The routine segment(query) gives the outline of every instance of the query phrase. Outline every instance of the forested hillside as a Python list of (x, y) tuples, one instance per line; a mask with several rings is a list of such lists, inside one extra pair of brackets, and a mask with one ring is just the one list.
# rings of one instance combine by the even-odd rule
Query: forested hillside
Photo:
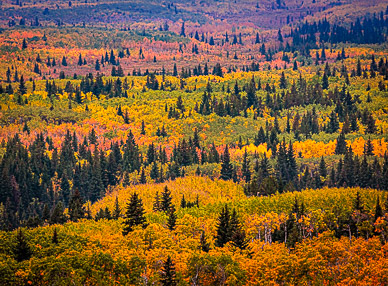
[(0, 2), (0, 282), (5, 285), (362, 285), (384, 285), (388, 283), (388, 262), (386, 257), (388, 234), (388, 2), (352, 1), (183, 1), (176, 3), (148, 1), (10, 1)]

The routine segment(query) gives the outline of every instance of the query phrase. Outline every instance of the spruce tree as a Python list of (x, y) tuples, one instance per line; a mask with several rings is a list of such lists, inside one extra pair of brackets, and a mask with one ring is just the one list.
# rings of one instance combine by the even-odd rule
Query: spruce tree
[(161, 270), (160, 277), (160, 282), (162, 286), (173, 286), (177, 285), (176, 280), (176, 275), (174, 263), (172, 261), (170, 256), (168, 256), (166, 261), (164, 262), (162, 272)]
[(216, 243), (215, 241), (216, 246), (221, 247), (223, 247), (226, 243), (230, 241), (230, 214), (227, 205), (225, 205), (225, 206), (222, 210), (218, 218), (217, 228)]
[(287, 88), (287, 83), (284, 72), (282, 72), (280, 80), (279, 88), (283, 89)]
[(160, 206), (160, 199), (159, 192), (156, 192), (156, 193), (153, 204), (153, 210), (154, 212), (161, 211)]
[(378, 195), (376, 205), (374, 218), (374, 222), (376, 222), (378, 218), (383, 216), (383, 212), (380, 204), (380, 199)]
[(177, 218), (175, 207), (176, 206), (172, 205), (171, 206), (168, 212), (167, 227), (168, 227), (170, 231), (172, 231), (174, 230), (176, 226), (176, 222)]
[(23, 39), (22, 48), (23, 50), (27, 48), (27, 43), (25, 38)]
[(241, 249), (245, 249), (247, 246), (246, 236), (244, 231), (243, 231), (239, 220), (238, 219), (237, 213), (235, 209), (233, 209), (233, 211), (230, 217), (229, 230), (229, 234), (230, 240), (235, 247), (237, 247)]
[(233, 166), (230, 162), (230, 157), (228, 145), (226, 145), (223, 156), (222, 161), (221, 170), (221, 174), (220, 178), (224, 180), (228, 180), (232, 179), (233, 173)]
[(335, 154), (345, 154), (347, 149), (347, 144), (345, 140), (345, 135), (342, 131), (341, 133), (338, 137), (336, 143)]
[(141, 127), (141, 133), (139, 134), (144, 135), (146, 134), (145, 129), (145, 124), (143, 119)]
[(172, 201), (171, 192), (166, 185), (161, 195), (160, 208), (160, 210), (165, 212), (169, 211), (172, 205)]
[(67, 219), (64, 213), (64, 209), (62, 201), (59, 201), (54, 207), (52, 213), (50, 217), (50, 224), (61, 224), (65, 222), (66, 222)]
[(323, 75), (322, 82), (322, 89), (326, 90), (327, 88), (328, 90), (329, 84), (328, 77), (326, 73), (326, 71)]
[(372, 143), (371, 142), (370, 136), (364, 146), (364, 155), (369, 156), (374, 156), (374, 148)]
[(336, 115), (335, 111), (332, 111), (329, 118), (330, 120), (327, 127), (327, 132), (330, 133), (335, 133), (339, 128), (339, 124), (337, 114)]
[(58, 237), (57, 228), (54, 228), (52, 239), (52, 243), (57, 244), (58, 244)]
[(25, 260), (29, 260), (30, 259), (32, 255), (32, 251), (22, 230), (20, 228), (17, 232), (16, 239), (16, 244), (14, 247), (13, 251), (16, 261), (21, 262)]
[(20, 95), (23, 95), (27, 93), (27, 86), (26, 88), (24, 80), (23, 75), (21, 75), (19, 83), (19, 91)]
[(123, 223), (124, 224), (123, 235), (127, 235), (128, 233), (132, 231), (135, 226), (141, 225), (146, 228), (146, 223), (145, 212), (142, 201), (139, 197), (137, 193), (135, 193), (137, 192), (133, 193), (128, 204), (126, 208), (125, 219)]
[(245, 182), (249, 182), (251, 179), (250, 162), (250, 160), (248, 158), (247, 150), (245, 147), (245, 150), (243, 160), (242, 170), (242, 174), (245, 180)]
[(121, 215), (121, 211), (118, 199), (118, 197), (116, 196), (114, 208), (112, 216), (112, 218), (117, 220)]
[(209, 252), (210, 248), (210, 244), (208, 243), (206, 239), (205, 232), (202, 230), (200, 237), (200, 246), (199, 248), (203, 251), (205, 252)]
[(78, 189), (77, 188), (73, 194), (72, 195), (69, 204), (69, 214), (70, 220), (76, 222), (80, 219), (84, 218), (85, 216), (85, 210), (83, 206), (83, 203), (82, 198)]
[(297, 165), (293, 149), (293, 145), (290, 140), (287, 153), (287, 157), (288, 173), (288, 180), (292, 181), (293, 180), (297, 177), (298, 172), (297, 171)]
[(182, 197), (180, 207), (182, 208), (186, 208), (187, 207), (187, 203), (183, 194)]
[(326, 164), (324, 160), (324, 158), (322, 155), (319, 167), (319, 172), (320, 176), (324, 177), (324, 179), (327, 175), (327, 169)]
[(359, 212), (363, 213), (364, 209), (363, 205), (359, 191), (357, 191), (355, 200), (353, 206), (354, 206), (354, 210), (361, 211)]

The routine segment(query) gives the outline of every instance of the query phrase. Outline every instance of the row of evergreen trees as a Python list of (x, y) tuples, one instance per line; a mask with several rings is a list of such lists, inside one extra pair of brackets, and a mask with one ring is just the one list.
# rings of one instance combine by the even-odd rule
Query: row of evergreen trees
[[(93, 202), (104, 196), (106, 189), (119, 183), (126, 185), (134, 183), (147, 183), (145, 168), (151, 169), (149, 175), (152, 180), (159, 183), (186, 175), (183, 168), (197, 163), (198, 167), (196, 174), (201, 174), (200, 165), (207, 163), (221, 163), (221, 178), (227, 180), (232, 179), (236, 182), (243, 178), (247, 183), (247, 194), (266, 194), (285, 189), (301, 189), (305, 187), (340, 186), (357, 186), (387, 189), (387, 173), (388, 165), (386, 156), (382, 166), (376, 158), (373, 164), (368, 163), (367, 156), (362, 161), (354, 156), (352, 150), (346, 147), (345, 134), (341, 133), (337, 140), (336, 154), (344, 154), (344, 160), (340, 159), (337, 167), (328, 172), (298, 168), (292, 144), (287, 144), (283, 141), (279, 145), (277, 125), (268, 128), (266, 134), (262, 128), (254, 142), (258, 144), (268, 142), (276, 163), (273, 171), (266, 156), (260, 163), (257, 159), (253, 175), (249, 156), (245, 152), (241, 169), (231, 163), (228, 144), (220, 155), (215, 145), (202, 146), (197, 129), (192, 137), (180, 140), (173, 150), (169, 158), (164, 148), (150, 144), (145, 154), (141, 153), (132, 133), (130, 131), (125, 142), (112, 142), (109, 150), (105, 151), (96, 147), (98, 139), (94, 129), (80, 143), (76, 134), (66, 133), (60, 149), (54, 148), (52, 139), (39, 134), (27, 149), (17, 136), (9, 139), (8, 143), (3, 142), (6, 151), (0, 163), (0, 203), (9, 217), (4, 219), (6, 228), (14, 228), (31, 218), (42, 217), (45, 209), (45, 219), (49, 219), (55, 209), (69, 207), (73, 195), (78, 192), (82, 199)], [(365, 149), (365, 156), (373, 155), (373, 146), (368, 139)], [(140, 179), (130, 180), (131, 172)], [(47, 151), (52, 151), (51, 158), (47, 155)], [(28, 126), (23, 129), (28, 133)], [(162, 169), (167, 163), (167, 170)]]

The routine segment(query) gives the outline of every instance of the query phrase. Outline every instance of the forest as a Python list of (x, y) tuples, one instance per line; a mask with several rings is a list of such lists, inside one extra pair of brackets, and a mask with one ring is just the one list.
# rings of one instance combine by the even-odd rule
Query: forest
[(317, 0), (305, 1), (181, 1), (177, 3), (128, 0), (48, 1), (4, 0), (0, 5), (0, 284), (5, 285), (384, 285), (388, 284), (388, 86), (388, 2), (359, 0), (331, 2)]

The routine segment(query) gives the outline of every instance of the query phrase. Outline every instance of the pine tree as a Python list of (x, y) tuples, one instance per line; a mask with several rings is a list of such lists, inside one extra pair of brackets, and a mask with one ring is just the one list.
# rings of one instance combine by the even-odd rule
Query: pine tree
[(184, 196), (183, 194), (182, 197), (180, 205), (181, 208), (186, 208), (187, 204)]
[(67, 63), (66, 58), (67, 57), (63, 56), (62, 61), (62, 66), (67, 66)]
[(172, 201), (171, 192), (166, 185), (161, 195), (160, 208), (161, 211), (168, 212), (170, 209), (172, 205)]
[(221, 170), (221, 174), (220, 178), (224, 180), (228, 180), (232, 179), (233, 173), (233, 166), (230, 162), (230, 156), (229, 152), (228, 145), (226, 145), (223, 156), (222, 161)]
[(364, 209), (362, 201), (360, 195), (359, 191), (357, 191), (356, 196), (356, 198), (354, 202), (354, 210), (361, 211), (359, 212), (363, 213)]
[(24, 124), (23, 128), (23, 132), (25, 132), (29, 135), (30, 134), (30, 130), (28, 126), (27, 121), (25, 121)]
[(288, 180), (291, 181), (295, 179), (298, 173), (297, 170), (297, 165), (293, 149), (293, 145), (290, 140), (289, 145), (287, 152), (287, 162), (288, 176)]
[(146, 228), (146, 223), (145, 212), (142, 201), (139, 197), (137, 193), (135, 193), (137, 192), (133, 193), (128, 204), (126, 208), (125, 219), (123, 223), (124, 224), (123, 235), (127, 235), (128, 233), (132, 231), (135, 226), (141, 225)]
[(58, 239), (57, 228), (54, 228), (52, 239), (52, 243), (57, 244), (58, 244)]
[(24, 234), (20, 228), (17, 233), (16, 240), (16, 244), (13, 250), (13, 252), (15, 256), (16, 261), (21, 262), (25, 260), (29, 260), (30, 259), (32, 255), (32, 251), (30, 247), (27, 242), (27, 240)]
[(326, 164), (324, 160), (324, 158), (322, 155), (319, 167), (319, 172), (320, 176), (324, 177), (324, 179), (327, 175), (327, 169)]
[(160, 274), (160, 282), (162, 286), (175, 286), (177, 285), (176, 280), (176, 275), (174, 263), (172, 261), (170, 256), (168, 256), (166, 261), (164, 263), (163, 268)]
[(27, 48), (27, 44), (26, 39), (23, 39), (22, 48), (23, 50)]
[(140, 133), (141, 135), (145, 135), (146, 134), (145, 129), (145, 124), (143, 119), (141, 127), (141, 132)]
[(121, 215), (121, 211), (118, 199), (118, 197), (116, 196), (114, 208), (112, 216), (112, 218), (117, 220)]
[(322, 89), (326, 90), (327, 88), (328, 90), (329, 84), (328, 77), (326, 73), (327, 72), (324, 72), (322, 80)]
[(250, 162), (248, 158), (247, 150), (245, 147), (245, 150), (243, 160), (242, 170), (242, 174), (245, 180), (245, 182), (249, 182), (251, 179)]
[(335, 154), (345, 154), (347, 149), (347, 144), (345, 140), (345, 135), (342, 131), (341, 133), (338, 137), (336, 143)]
[(83, 64), (82, 56), (80, 53), (78, 61), (78, 66), (82, 66)]
[(215, 241), (216, 246), (221, 247), (223, 247), (226, 243), (230, 241), (231, 237), (230, 236), (230, 214), (227, 205), (225, 205), (225, 206), (222, 210), (218, 218), (217, 228), (216, 243)]
[(240, 221), (238, 219), (237, 213), (235, 209), (233, 209), (233, 211), (230, 217), (229, 228), (229, 234), (230, 240), (234, 246), (239, 248), (244, 250), (247, 246), (246, 236), (244, 231), (242, 229)]
[(281, 75), (280, 81), (279, 88), (283, 89), (287, 88), (287, 83), (284, 72), (282, 72)]
[(255, 44), (259, 44), (260, 42), (260, 40), (259, 33), (256, 33)]
[(372, 143), (371, 142), (370, 136), (364, 146), (364, 155), (369, 156), (374, 156), (374, 148)]
[(73, 194), (72, 195), (69, 204), (69, 214), (70, 220), (76, 222), (80, 219), (84, 218), (85, 214), (85, 210), (83, 206), (83, 203), (82, 198), (77, 188)]
[(380, 199), (378, 195), (376, 205), (374, 218), (374, 222), (376, 222), (378, 218), (383, 216), (383, 212), (380, 204)]
[(95, 69), (96, 71), (100, 71), (101, 69), (100, 63), (98, 59), (97, 59), (95, 63)]
[(328, 124), (327, 131), (328, 133), (332, 133), (336, 132), (339, 128), (339, 124), (337, 115), (333, 110), (329, 118), (330, 120)]
[(175, 229), (176, 225), (177, 216), (176, 213), (175, 206), (172, 204), (168, 212), (167, 225), (167, 226), (171, 232), (172, 231)]
[(278, 33), (278, 40), (279, 42), (283, 42), (283, 37), (281, 33), (281, 31), (279, 28)]
[(54, 208), (50, 217), (50, 224), (61, 224), (65, 222), (66, 222), (67, 219), (64, 213), (64, 209), (62, 201), (59, 201), (54, 207)]
[(160, 201), (159, 192), (156, 192), (155, 199), (154, 197), (153, 210), (154, 212), (161, 211)]
[(21, 75), (19, 83), (19, 92), (22, 96), (23, 95), (27, 93), (27, 86), (26, 88), (24, 80), (23, 75)]
[(183, 22), (181, 28), (180, 36), (186, 37), (185, 30), (185, 22)]
[(205, 252), (209, 252), (210, 248), (210, 245), (206, 240), (205, 232), (202, 230), (200, 237), (200, 247), (199, 247), (201, 250)]

